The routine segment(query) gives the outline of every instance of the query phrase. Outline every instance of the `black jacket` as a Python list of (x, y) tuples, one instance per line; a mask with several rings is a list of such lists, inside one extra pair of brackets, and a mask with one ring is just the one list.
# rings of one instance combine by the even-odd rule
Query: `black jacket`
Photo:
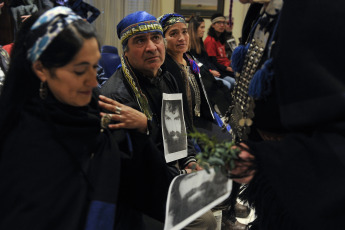
[[(231, 91), (219, 81), (215, 80), (210, 71), (202, 66), (200, 69), (200, 77), (198, 76), (196, 77), (201, 94), (201, 114), (207, 119), (211, 121), (213, 120), (213, 115), (210, 113), (214, 111), (214, 107), (216, 104), (223, 116), (230, 105), (231, 95)], [(183, 74), (181, 69), (177, 63), (173, 59), (168, 53), (166, 59), (164, 65), (167, 69), (174, 77), (177, 83), (179, 88), (183, 90), (184, 101), (187, 101), (186, 95), (186, 91)], [(183, 109), (189, 110), (187, 106)]]
[[(162, 93), (180, 93), (177, 85), (174, 79), (169, 72), (163, 71), (161, 75), (158, 77), (150, 79), (140, 75), (139, 73), (136, 73), (142, 91), (146, 96), (153, 114), (153, 118), (151, 124), (150, 136), (163, 156), (164, 152), (163, 143), (161, 123), (161, 113)], [(118, 69), (108, 80), (102, 87), (100, 90), (101, 94), (111, 98), (121, 103), (136, 109), (140, 111), (140, 108), (136, 100), (135, 95), (124, 76), (122, 69)], [(190, 161), (195, 161), (194, 157), (196, 153), (193, 145), (188, 137), (188, 157), (179, 160), (180, 167), (183, 169)], [(168, 164), (173, 176), (180, 175), (180, 171), (175, 166), (176, 162), (170, 162)], [(186, 126), (187, 130), (192, 126), (186, 121)]]
[[(219, 140), (228, 140), (232, 137), (217, 125), (213, 114), (215, 110), (220, 116), (224, 115), (226, 111), (230, 105), (231, 95), (230, 91), (222, 82), (215, 80), (209, 70), (201, 66), (200, 70), (200, 74), (195, 74), (197, 80), (198, 86), (201, 96), (201, 117), (196, 117), (194, 113), (188, 105), (188, 101), (187, 96), (185, 79), (183, 71), (180, 67), (168, 53), (165, 60), (164, 66), (173, 76), (177, 83), (179, 88), (183, 90), (184, 111), (188, 111), (188, 115), (189, 123), (192, 123), (194, 127), (200, 132), (204, 133), (211, 137), (215, 137)], [(195, 103), (193, 101), (193, 106)]]

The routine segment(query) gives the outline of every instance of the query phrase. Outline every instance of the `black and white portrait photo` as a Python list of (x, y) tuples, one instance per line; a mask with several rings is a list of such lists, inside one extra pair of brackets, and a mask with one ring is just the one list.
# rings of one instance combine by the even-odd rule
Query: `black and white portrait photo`
[(234, 50), (237, 46), (235, 38), (231, 38), (226, 41), (228, 44), (231, 50), (234, 51)]
[(162, 128), (164, 144), (164, 149), (166, 161), (170, 162), (187, 156), (187, 136), (184, 117), (183, 113), (182, 94), (163, 94), (162, 111)]
[(165, 229), (181, 229), (200, 216), (212, 208), (226, 199), (230, 194), (232, 186), (231, 181), (219, 172), (217, 173), (212, 169), (210, 169), (210, 174), (203, 170), (189, 174), (182, 175), (175, 178), (171, 184), (169, 190), (167, 202)]

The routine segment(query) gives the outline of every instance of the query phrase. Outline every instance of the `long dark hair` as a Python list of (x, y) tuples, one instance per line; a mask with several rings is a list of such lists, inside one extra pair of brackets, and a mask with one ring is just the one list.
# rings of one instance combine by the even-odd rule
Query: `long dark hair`
[[(217, 41), (219, 40), (221, 44), (225, 44), (226, 40), (226, 31), (222, 32), (219, 37), (217, 35), (215, 29), (211, 26), (213, 25), (211, 25), (208, 31), (208, 35), (212, 37)], [(220, 13), (216, 13), (212, 15), (211, 20), (211, 21), (216, 18), (219, 17), (224, 17), (224, 19), (225, 19), (224, 15)]]
[[(6, 136), (6, 135), (15, 124), (15, 121), (20, 118), (20, 113), (24, 104), (34, 97), (38, 97), (39, 93), (40, 81), (33, 71), (31, 61), (28, 60), (27, 55), (27, 51), (33, 44), (36, 31), (30, 31), (30, 29), (33, 24), (38, 18), (40, 14), (37, 14), (32, 16), (24, 22), (18, 33), (17, 39), (14, 44), (11, 54), (10, 66), (6, 76), (3, 89), (0, 98), (0, 147)], [(85, 39), (93, 38), (97, 38), (95, 29), (87, 22), (80, 20), (76, 20), (67, 27), (56, 37), (42, 54), (39, 59), (44, 67), (52, 71), (56, 68), (64, 66), (69, 63), (82, 47)]]
[(204, 22), (204, 19), (198, 16), (191, 16), (189, 20), (188, 21), (188, 31), (190, 39), (189, 46), (189, 50), (194, 50), (197, 54), (201, 54), (201, 51), (205, 49), (204, 48), (202, 38), (199, 38), (197, 32), (202, 22)]

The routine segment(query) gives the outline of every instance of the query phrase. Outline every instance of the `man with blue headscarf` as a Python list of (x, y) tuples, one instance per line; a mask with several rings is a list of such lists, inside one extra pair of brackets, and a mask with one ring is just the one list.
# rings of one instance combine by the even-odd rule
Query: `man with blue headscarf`
[[(147, 122), (145, 131), (149, 134), (163, 152), (163, 144), (161, 122), (162, 93), (166, 93), (170, 94), (181, 93), (172, 75), (161, 67), (165, 58), (165, 47), (162, 32), (162, 27), (157, 21), (155, 17), (144, 11), (138, 11), (127, 16), (118, 24), (117, 29), (118, 36), (123, 46), (124, 55), (121, 58), (122, 67), (117, 70), (101, 88), (101, 93), (121, 103), (134, 108), (142, 112), (146, 117)], [(195, 151), (192, 144), (189, 149), (187, 157), (179, 161), (180, 171), (175, 166), (176, 162), (171, 164), (171, 173), (175, 175), (186, 173), (185, 168), (190, 164), (195, 162)]]
[[(101, 94), (111, 98), (123, 104), (118, 104), (115, 111), (120, 116), (122, 112), (127, 108), (122, 105), (126, 105), (141, 111), (146, 118), (143, 131), (147, 133), (152, 139), (164, 157), (164, 147), (161, 122), (162, 94), (165, 93), (170, 94), (181, 93), (174, 78), (171, 74), (161, 67), (165, 59), (165, 47), (162, 28), (155, 17), (144, 11), (138, 11), (127, 16), (121, 20), (117, 26), (117, 31), (118, 37), (121, 41), (124, 53), (121, 59), (122, 66), (117, 70), (101, 88)], [(170, 169), (171, 175), (176, 176), (191, 172), (193, 168), (197, 169), (201, 169), (196, 163), (195, 157), (196, 152), (192, 143), (189, 139), (187, 148), (188, 156), (181, 159), (167, 163), (167, 167)], [(156, 201), (162, 205), (151, 209), (150, 215), (163, 223), (164, 219), (166, 201)], [(127, 214), (120, 218), (123, 222), (128, 217), (128, 222), (134, 222), (135, 211), (130, 209), (131, 215)], [(125, 115), (118, 121), (124, 123)], [(156, 165), (149, 165), (146, 167), (160, 167)], [(186, 128), (190, 130), (191, 126), (187, 123)], [(160, 175), (152, 175), (160, 178)], [(136, 225), (133, 229), (139, 229)], [(208, 229), (210, 228), (198, 228), (196, 229)], [(162, 189), (162, 192), (168, 193)], [(141, 215), (137, 213), (137, 216)]]

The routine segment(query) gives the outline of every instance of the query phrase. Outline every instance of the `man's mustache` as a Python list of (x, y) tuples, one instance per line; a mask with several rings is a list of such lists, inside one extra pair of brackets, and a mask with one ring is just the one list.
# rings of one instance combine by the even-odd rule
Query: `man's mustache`
[(173, 136), (171, 137), (177, 136), (178, 136), (178, 137), (182, 135), (182, 133), (178, 131), (172, 131), (168, 133), (170, 134), (169, 135)]

